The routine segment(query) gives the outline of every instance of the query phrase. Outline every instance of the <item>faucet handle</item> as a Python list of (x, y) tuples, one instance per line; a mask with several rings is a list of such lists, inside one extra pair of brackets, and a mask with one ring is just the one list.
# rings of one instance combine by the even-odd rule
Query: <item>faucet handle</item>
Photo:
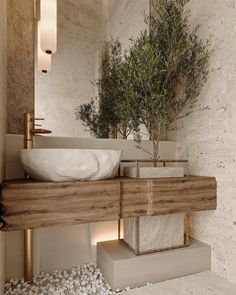
[(44, 120), (44, 118), (34, 118), (35, 121), (40, 121)]

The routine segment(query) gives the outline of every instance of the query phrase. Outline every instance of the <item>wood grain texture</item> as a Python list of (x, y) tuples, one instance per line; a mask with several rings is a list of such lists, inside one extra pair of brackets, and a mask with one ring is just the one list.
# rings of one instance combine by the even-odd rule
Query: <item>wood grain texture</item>
[(143, 180), (139, 179), (131, 181), (125, 181), (121, 183), (121, 196), (122, 200), (121, 205), (121, 218), (143, 216), (153, 216), (173, 213), (191, 211), (200, 211), (216, 209), (216, 180), (212, 177), (193, 177), (180, 178), (150, 179)]
[(90, 223), (102, 221), (118, 220), (120, 211), (120, 186), (119, 182), (110, 181), (102, 182), (88, 182), (48, 183), (46, 182), (18, 183), (4, 184), (2, 192), (2, 203), (4, 210), (3, 220), (6, 224), (5, 230), (13, 230), (31, 228), (37, 228), (62, 225), (69, 225), (85, 223)]
[(2, 218), (6, 225), (3, 230), (13, 230), (77, 224), (98, 222), (103, 221), (118, 220), (118, 218), (160, 215), (179, 212), (211, 210), (216, 209), (216, 180), (212, 177), (189, 177), (187, 178), (145, 179), (136, 179), (120, 178), (112, 180), (83, 182), (59, 182), (61, 183), (29, 181), (24, 180), (20, 181), (11, 181), (3, 184), (1, 196), (1, 204), (3, 211)]

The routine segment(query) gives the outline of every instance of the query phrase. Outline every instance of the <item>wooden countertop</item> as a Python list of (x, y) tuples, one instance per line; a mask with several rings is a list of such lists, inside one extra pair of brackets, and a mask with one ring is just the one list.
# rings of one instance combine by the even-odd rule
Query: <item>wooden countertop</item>
[(191, 176), (182, 178), (142, 179), (120, 178), (98, 181), (56, 182), (45, 182), (29, 180), (14, 180), (3, 183), (0, 202), (3, 212), (1, 218), (5, 224), (2, 230), (21, 230), (29, 228), (36, 228), (98, 222), (105, 221), (117, 220), (121, 218), (143, 216), (153, 216), (179, 212), (188, 212), (195, 211), (212, 210), (216, 209), (216, 179), (212, 177)]

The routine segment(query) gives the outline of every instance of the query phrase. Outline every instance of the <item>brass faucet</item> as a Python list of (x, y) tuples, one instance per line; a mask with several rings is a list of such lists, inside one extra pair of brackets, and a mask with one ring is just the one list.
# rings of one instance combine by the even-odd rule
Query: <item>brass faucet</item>
[[(40, 128), (36, 128), (36, 126), (41, 126), (37, 124), (35, 124), (35, 121), (40, 120), (45, 120), (42, 118), (34, 118), (34, 115), (30, 113), (26, 113), (24, 116), (24, 148), (27, 149), (32, 149), (33, 147), (33, 136), (37, 134), (48, 134), (52, 132), (49, 130), (44, 129)], [(24, 230), (24, 275), (25, 281), (30, 282), (33, 280), (33, 233), (32, 229), (28, 229)]]
[(45, 120), (42, 118), (34, 118), (34, 115), (30, 113), (26, 113), (24, 116), (24, 147), (25, 149), (29, 149), (33, 148), (33, 136), (37, 134), (48, 134), (53, 133), (49, 130), (40, 128), (34, 128), (37, 126), (42, 126), (38, 124), (35, 124), (35, 121), (41, 120)]

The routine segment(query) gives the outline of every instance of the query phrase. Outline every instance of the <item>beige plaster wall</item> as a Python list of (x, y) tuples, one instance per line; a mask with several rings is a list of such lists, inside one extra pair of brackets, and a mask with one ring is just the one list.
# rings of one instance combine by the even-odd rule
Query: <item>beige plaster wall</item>
[(178, 127), (177, 131), (172, 138), (177, 140), (179, 146), (178, 150), (180, 156), (188, 156), (190, 163), (190, 174), (203, 175), (216, 176), (218, 187), (218, 201), (217, 210), (213, 212), (198, 213), (193, 215), (192, 228), (192, 233), (195, 238), (212, 245), (212, 269), (219, 274), (236, 283), (236, 167), (236, 101), (235, 97), (236, 93), (236, 28), (235, 24), (236, 8), (236, 1), (226, 0), (197, 0), (199, 1), (190, 0), (190, 7), (192, 10), (192, 24), (200, 23), (202, 26), (200, 33), (203, 38), (213, 34), (212, 45), (215, 47), (210, 60), (210, 75), (209, 80), (202, 91), (197, 106), (192, 114), (186, 118), (178, 122)]
[(128, 48), (130, 43), (130, 37), (137, 37), (141, 30), (147, 27), (144, 21), (144, 16), (149, 14), (149, 0), (108, 0), (107, 9), (107, 34), (108, 40), (111, 36), (117, 39), (117, 36), (122, 43), (124, 48)]
[[(7, 61), (6, 63), (7, 57), (7, 0), (0, 0), (0, 184), (4, 177), (4, 154), (5, 144), (6, 122), (6, 110), (7, 88)], [(0, 232), (0, 294), (3, 294), (5, 275), (5, 236), (3, 232)]]
[(103, 1), (99, 0), (73, 1), (75, 0), (58, 0), (58, 50), (52, 57), (52, 71), (47, 74), (40, 73), (36, 68), (35, 93), (35, 103), (36, 115), (40, 117), (44, 117), (43, 127), (52, 130), (54, 136), (71, 136), (90, 137), (89, 132), (86, 132), (84, 127), (80, 121), (76, 120), (75, 111), (76, 106), (89, 101), (91, 97), (95, 97), (95, 87), (90, 83), (98, 77), (99, 59), (105, 37), (105, 22)]
[[(141, 31), (148, 28), (144, 21), (145, 16), (150, 14), (150, 0), (104, 0), (106, 4), (106, 9), (107, 23), (106, 21), (107, 40), (110, 40), (110, 38), (118, 38), (122, 44), (122, 49), (128, 49), (130, 45), (130, 39), (131, 37), (135, 38), (139, 35)], [(142, 129), (143, 139), (148, 139), (149, 137), (146, 129), (143, 125)], [(133, 138), (132, 133), (128, 138)]]
[(7, 57), (8, 61), (8, 85), (7, 89), (8, 93), (7, 110), (7, 133), (23, 134), (23, 117), (24, 113), (33, 111), (34, 105), (34, 1), (30, 0), (7, 0), (8, 12), (8, 53)]

